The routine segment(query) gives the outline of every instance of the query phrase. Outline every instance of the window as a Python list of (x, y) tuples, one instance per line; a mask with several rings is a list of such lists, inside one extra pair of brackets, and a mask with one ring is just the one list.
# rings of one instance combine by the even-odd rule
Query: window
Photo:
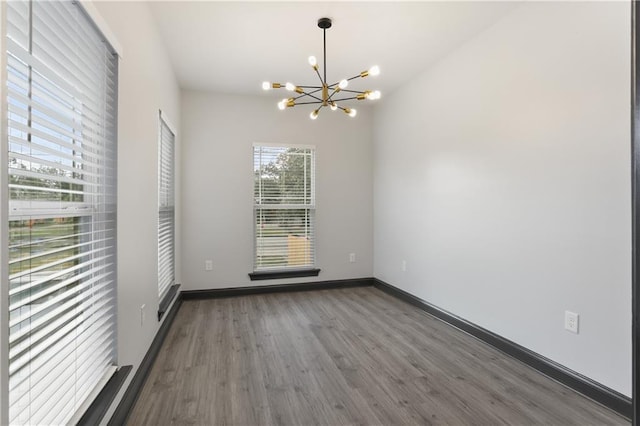
[(255, 144), (254, 149), (254, 200), (255, 248), (254, 271), (259, 272), (284, 270), (309, 269), (315, 266), (315, 236), (314, 227), (315, 205), (315, 148), (306, 146), (270, 146)]
[(174, 171), (175, 155), (174, 150), (175, 136), (160, 112), (160, 126), (158, 172), (159, 205), (158, 212), (158, 288), (160, 301), (162, 301), (175, 281), (175, 230)]
[(7, 92), (7, 130), (9, 209), (8, 267), (9, 345), (8, 419), (11, 424), (65, 424), (74, 420), (85, 401), (93, 396), (105, 379), (114, 371), (116, 342), (116, 131), (117, 57), (77, 2), (16, 1), (6, 2)]

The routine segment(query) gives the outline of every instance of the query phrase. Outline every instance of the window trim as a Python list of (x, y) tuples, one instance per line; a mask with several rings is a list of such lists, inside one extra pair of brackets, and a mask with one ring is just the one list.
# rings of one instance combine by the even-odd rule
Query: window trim
[(79, 3), (98, 30), (111, 46), (117, 56), (121, 59), (123, 58), (123, 49), (115, 34), (100, 13), (92, 0), (79, 0)]

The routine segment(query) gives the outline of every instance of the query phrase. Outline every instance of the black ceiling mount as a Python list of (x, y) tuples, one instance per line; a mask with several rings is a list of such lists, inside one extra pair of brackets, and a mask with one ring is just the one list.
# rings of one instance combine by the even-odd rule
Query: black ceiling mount
[(318, 27), (322, 29), (327, 29), (331, 27), (332, 26), (332, 22), (330, 18), (323, 17), (325, 18), (320, 18), (318, 21)]

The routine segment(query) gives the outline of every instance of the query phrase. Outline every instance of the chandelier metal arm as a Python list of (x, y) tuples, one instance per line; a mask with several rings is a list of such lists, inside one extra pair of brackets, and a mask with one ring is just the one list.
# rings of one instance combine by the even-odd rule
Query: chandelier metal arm
[(317, 68), (318, 67), (314, 67), (314, 69), (322, 85), (323, 83), (323, 86), (325, 82), (323, 80)]
[(338, 102), (342, 101), (358, 99), (355, 95), (354, 97), (350, 97), (338, 99), (333, 100), (334, 102)]
[[(350, 81), (358, 78), (362, 78), (362, 75), (358, 75), (351, 77), (344, 80)], [(328, 85), (328, 87), (332, 87), (340, 84), (337, 82), (330, 85)]]
[[(314, 97), (313, 94), (318, 92), (322, 90), (323, 89), (319, 89), (309, 92), (302, 92), (304, 93), (292, 99), (296, 100), (302, 98), (306, 96)], [(320, 99), (320, 100), (322, 99), (318, 98), (316, 99)]]
[(292, 99), (296, 100), (305, 96), (308, 96), (315, 99), (320, 102), (322, 102), (324, 101), (320, 98), (312, 94), (321, 90), (323, 89), (319, 89), (312, 92), (305, 92), (301, 95)]
[(358, 94), (365, 94), (369, 91), (356, 91), (352, 90), (342, 89), (341, 92), (353, 93)]
[(321, 99), (320, 101), (301, 102), (296, 102), (295, 105), (299, 105), (316, 104), (322, 104), (322, 103)]
[(334, 90), (333, 91), (329, 97), (328, 95), (327, 102), (333, 101), (332, 100), (333, 96), (341, 90), (337, 87), (332, 89)]
[(340, 101), (356, 99), (361, 99), (357, 96), (338, 99), (333, 99), (334, 95), (338, 93), (343, 92), (351, 93), (362, 96), (365, 95), (365, 97), (368, 93), (372, 93), (369, 91), (358, 91), (343, 89), (339, 89), (341, 90), (334, 90), (328, 98), (327, 101), (329, 102), (331, 101), (336, 102)]
[[(309, 95), (309, 97), (314, 99), (314, 101), (310, 101), (310, 102), (317, 103), (323, 103), (323, 101), (322, 99), (312, 95)], [(296, 102), (295, 104), (297, 105), (301, 103)]]

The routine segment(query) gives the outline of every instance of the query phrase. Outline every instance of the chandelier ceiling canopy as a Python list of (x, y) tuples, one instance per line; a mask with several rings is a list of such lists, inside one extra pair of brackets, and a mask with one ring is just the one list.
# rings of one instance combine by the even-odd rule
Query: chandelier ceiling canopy
[(300, 105), (318, 105), (318, 107), (310, 113), (310, 118), (315, 120), (318, 116), (321, 109), (328, 106), (332, 111), (339, 109), (351, 117), (355, 117), (357, 112), (355, 108), (343, 106), (346, 101), (376, 100), (380, 98), (380, 92), (370, 90), (358, 91), (347, 89), (350, 82), (355, 79), (378, 75), (381, 71), (377, 65), (352, 77), (343, 79), (332, 84), (327, 83), (326, 38), (326, 30), (332, 27), (332, 20), (327, 17), (318, 19), (318, 27), (323, 30), (323, 75), (320, 74), (318, 62), (315, 56), (309, 56), (308, 61), (320, 80), (320, 85), (298, 85), (288, 82), (284, 84), (265, 82), (261, 86), (265, 90), (284, 88), (288, 91), (297, 93), (292, 97), (283, 99), (277, 104), (280, 110)]

